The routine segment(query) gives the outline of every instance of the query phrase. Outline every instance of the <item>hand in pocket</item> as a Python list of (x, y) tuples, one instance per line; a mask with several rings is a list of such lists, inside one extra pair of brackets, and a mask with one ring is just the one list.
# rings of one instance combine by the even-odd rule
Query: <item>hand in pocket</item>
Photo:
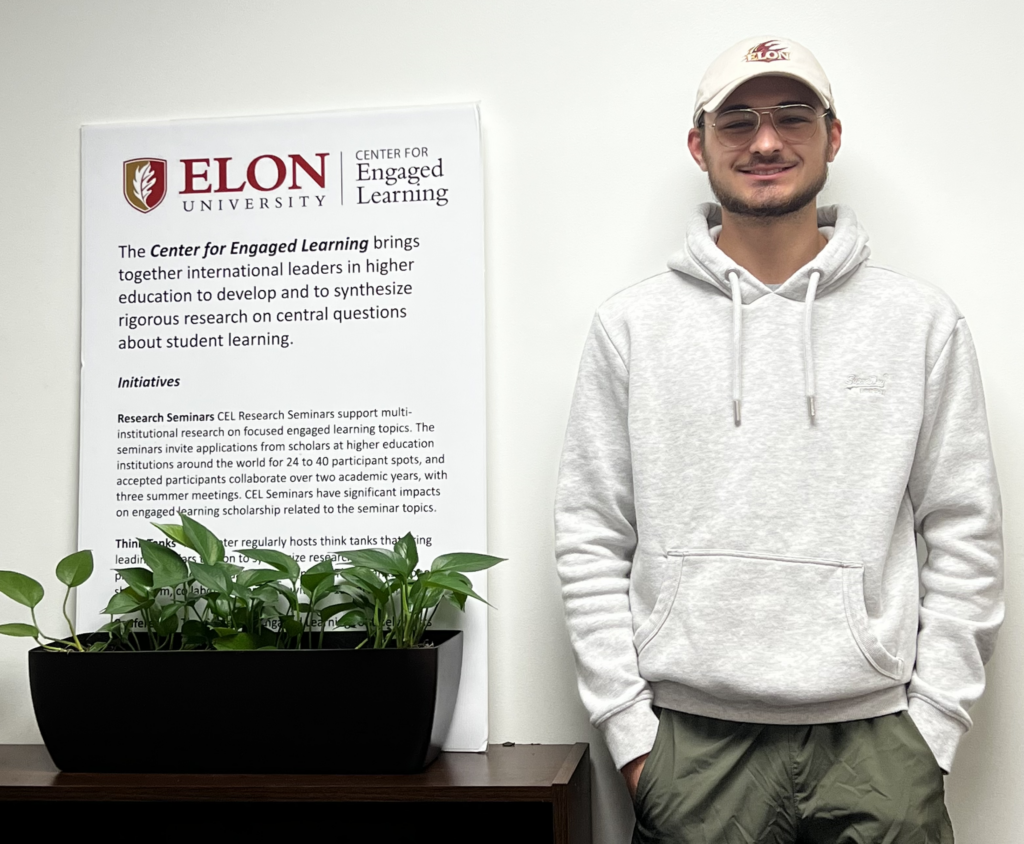
[(620, 770), (625, 780), (631, 800), (635, 802), (637, 789), (640, 777), (649, 754), (645, 754), (629, 762)]

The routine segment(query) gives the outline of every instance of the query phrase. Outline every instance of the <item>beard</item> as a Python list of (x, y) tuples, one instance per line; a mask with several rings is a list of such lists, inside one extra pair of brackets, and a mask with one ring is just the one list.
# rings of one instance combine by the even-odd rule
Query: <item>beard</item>
[[(802, 191), (788, 198), (767, 197), (757, 202), (749, 202), (729, 192), (714, 176), (711, 169), (707, 170), (711, 188), (722, 207), (733, 214), (766, 220), (781, 217), (799, 211), (815, 200), (827, 182), (828, 172), (827, 162), (822, 171), (820, 177)], [(758, 163), (765, 165), (783, 164), (781, 157), (758, 158)]]

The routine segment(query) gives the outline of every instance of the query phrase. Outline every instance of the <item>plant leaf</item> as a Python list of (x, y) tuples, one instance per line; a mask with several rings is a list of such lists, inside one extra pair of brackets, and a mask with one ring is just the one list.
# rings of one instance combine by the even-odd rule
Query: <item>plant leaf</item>
[(336, 587), (337, 594), (346, 596), (359, 606), (373, 608), (373, 598), (363, 589), (350, 583), (343, 582)]
[(337, 615), (350, 610), (358, 606), (353, 602), (344, 602), (333, 604), (318, 611), (322, 623)]
[(259, 632), (252, 637), (256, 649), (261, 650), (277, 650), (277, 634), (266, 628), (261, 628)]
[(390, 593), (386, 590), (384, 582), (371, 570), (361, 567), (354, 567), (340, 570), (339, 575), (346, 581), (367, 593), (375, 600), (382, 603), (386, 601)]
[(275, 583), (270, 585), (283, 596), (284, 596), (290, 608), (293, 612), (297, 610), (299, 601), (298, 597), (295, 591), (289, 587), (276, 583)]
[(405, 579), (411, 569), (407, 569), (407, 561), (396, 552), (383, 549), (361, 549), (342, 552), (343, 558), (356, 566), (371, 569), (386, 575), (396, 576)]
[(93, 556), (91, 550), (82, 550), (67, 556), (58, 563), (56, 569), (56, 575), (59, 580), (69, 587), (76, 587), (87, 581), (93, 571)]
[(158, 617), (160, 621), (164, 621), (169, 618), (176, 616), (181, 608), (181, 605), (176, 603), (172, 603), (161, 606)]
[(322, 594), (323, 590), (322, 588), (325, 582), (329, 580), (329, 586), (333, 588), (334, 569), (329, 560), (324, 560), (309, 568), (301, 577), (300, 582), (302, 587), (305, 592), (312, 597), (318, 593)]
[(488, 604), (488, 602), (472, 590), (466, 577), (454, 572), (432, 572), (422, 581), (428, 586), (438, 587), (453, 592), (469, 596)]
[(423, 582), (429, 573), (421, 570), (412, 581), (409, 591), (409, 605), (413, 614), (432, 608), (440, 599), (443, 590), (429, 587)]
[(122, 569), (117, 570), (123, 580), (133, 589), (138, 593), (144, 594), (152, 589), (154, 584), (154, 578), (151, 570), (139, 567), (134, 567), (130, 568)]
[(35, 626), (29, 624), (19, 623), (8, 623), (4, 624), (0, 624), (0, 634), (17, 637), (25, 637), (38, 638), (39, 632)]
[(252, 597), (263, 602), (270, 607), (276, 608), (279, 602), (280, 594), (273, 586), (264, 585), (252, 591)]
[(469, 572), (487, 569), (507, 559), (493, 556), (473, 553), (452, 553), (439, 556), (432, 562), (431, 571), (450, 571)]
[(99, 628), (99, 632), (106, 632), (111, 634), (111, 641), (115, 638), (125, 639), (128, 634), (128, 631), (131, 625), (126, 619), (120, 619), (106, 623)]
[(204, 565), (195, 561), (192, 565), (192, 574), (199, 583), (209, 591), (230, 595), (232, 590), (231, 582), (226, 571), (215, 565)]
[[(429, 586), (424, 583), (423, 592), (423, 597), (421, 600), (422, 609), (432, 609), (441, 599), (445, 593), (444, 589)], [(464, 604), (465, 596), (462, 596)]]
[(289, 580), (295, 581), (299, 578), (301, 571), (299, 564), (290, 556), (274, 549), (238, 549), (238, 553), (251, 559), (268, 564), (277, 570), (286, 573)]
[(212, 610), (221, 620), (229, 620), (232, 615), (233, 603), (228, 600), (224, 595), (213, 593), (208, 598), (208, 606), (212, 604)]
[(249, 569), (238, 574), (235, 581), (238, 586), (247, 589), (282, 580), (286, 576), (282, 572), (274, 570)]
[(116, 593), (110, 600), (102, 612), (105, 615), (120, 615), (133, 612), (141, 608), (146, 602), (142, 599), (134, 592), (129, 587)]
[(143, 561), (153, 572), (153, 588), (173, 587), (185, 582), (188, 578), (188, 568), (184, 560), (172, 549), (158, 543), (139, 538), (138, 542)]
[(411, 533), (407, 533), (394, 544), (394, 552), (406, 563), (405, 572), (406, 576), (412, 573), (415, 569), (418, 562), (418, 553), (415, 541)]
[(224, 562), (224, 546), (220, 539), (204, 526), (183, 513), (179, 513), (186, 538), (190, 541), (191, 545), (199, 554), (203, 562), (208, 565)]
[(28, 607), (33, 608), (41, 601), (44, 595), (44, 590), (41, 584), (28, 576), (12, 571), (0, 571), (0, 591), (18, 603)]
[(154, 631), (161, 636), (167, 636), (176, 632), (178, 628), (178, 618), (176, 613), (173, 612), (166, 616), (162, 612), (159, 618), (154, 620), (153, 625)]
[(445, 599), (456, 607), (461, 611), (465, 611), (467, 595), (460, 593), (449, 591), (438, 594), (443, 594)]
[(364, 610), (358, 609), (347, 612), (337, 620), (336, 625), (339, 627), (365, 626), (366, 620)]
[(169, 538), (176, 543), (197, 552), (197, 550), (191, 543), (189, 539), (185, 534), (183, 527), (177, 524), (164, 524), (151, 522), (151, 524), (162, 532)]
[(214, 638), (214, 634), (207, 624), (198, 620), (192, 619), (183, 623), (181, 629), (182, 636), (190, 643), (207, 645)]
[(248, 633), (240, 632), (230, 636), (223, 636), (213, 640), (213, 647), (218, 650), (254, 650), (257, 646), (255, 640)]
[(314, 607), (322, 600), (334, 594), (335, 590), (333, 580), (333, 575), (317, 584), (310, 596), (310, 602)]
[(282, 627), (289, 636), (296, 637), (300, 635), (303, 631), (303, 625), (293, 617), (289, 616), (284, 616), (281, 620)]
[(306, 570), (305, 574), (322, 574), (326, 573), (330, 574), (334, 571), (331, 558), (328, 557), (321, 560)]

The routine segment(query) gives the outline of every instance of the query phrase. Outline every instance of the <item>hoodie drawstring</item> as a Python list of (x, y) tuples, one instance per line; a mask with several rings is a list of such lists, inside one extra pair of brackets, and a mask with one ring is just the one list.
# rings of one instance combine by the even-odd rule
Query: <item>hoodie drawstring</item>
[[(732, 391), (735, 426), (741, 425), (742, 390), (742, 297), (738, 274), (731, 270), (727, 275), (730, 284), (733, 314), (732, 333)], [(814, 361), (813, 338), (813, 305), (821, 275), (820, 271), (812, 271), (806, 292), (804, 315), (804, 336), (803, 341), (805, 384), (805, 390), (809, 419), (814, 424), (816, 416), (816, 373)]]
[(728, 275), (731, 287), (733, 310), (732, 350), (733, 354), (733, 392), (734, 424), (738, 427), (741, 423), (742, 386), (742, 299), (738, 274), (731, 271)]
[(816, 393), (816, 375), (814, 361), (812, 330), (813, 325), (812, 310), (821, 273), (815, 270), (811, 274), (806, 293), (804, 317), (804, 353), (805, 389), (809, 417), (812, 423), (815, 421), (816, 411), (815, 403)]

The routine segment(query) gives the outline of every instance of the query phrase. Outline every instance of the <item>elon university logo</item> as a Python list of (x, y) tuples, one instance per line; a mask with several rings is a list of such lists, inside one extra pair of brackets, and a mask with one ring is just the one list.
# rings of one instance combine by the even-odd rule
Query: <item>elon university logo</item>
[(776, 40), (763, 42), (750, 49), (743, 59), (747, 62), (770, 62), (790, 59), (790, 52), (787, 46), (780, 41)]
[(162, 159), (143, 158), (125, 161), (123, 168), (123, 194), (128, 203), (134, 208), (142, 213), (147, 213), (157, 207), (165, 198), (167, 191), (167, 161)]

